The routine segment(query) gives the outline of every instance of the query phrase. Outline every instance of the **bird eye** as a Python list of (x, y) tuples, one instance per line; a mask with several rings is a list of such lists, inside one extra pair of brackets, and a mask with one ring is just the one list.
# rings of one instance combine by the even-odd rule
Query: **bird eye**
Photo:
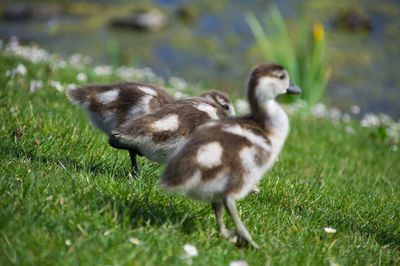
[(278, 78), (282, 80), (286, 77), (285, 74), (281, 73), (283, 74), (279, 74), (278, 77)]
[(229, 108), (230, 110), (229, 105), (225, 104), (221, 106), (226, 110), (229, 110)]

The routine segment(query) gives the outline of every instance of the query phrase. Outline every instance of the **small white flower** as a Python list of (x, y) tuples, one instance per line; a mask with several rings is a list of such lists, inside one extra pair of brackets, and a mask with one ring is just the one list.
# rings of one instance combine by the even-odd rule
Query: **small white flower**
[(137, 238), (133, 237), (129, 237), (128, 241), (133, 244), (138, 245), (142, 244), (141, 243), (141, 241)]
[(177, 91), (174, 93), (174, 97), (178, 99), (180, 99), (188, 97), (188, 95), (179, 91)]
[(350, 109), (352, 113), (356, 115), (360, 113), (360, 107), (356, 105), (352, 105)]
[(184, 247), (184, 249), (188, 256), (191, 257), (198, 256), (198, 252), (197, 248), (193, 245), (189, 244), (185, 244)]
[(297, 100), (296, 102), (286, 105), (282, 105), (289, 114), (293, 114), (300, 110), (307, 108), (308, 104), (303, 100)]
[(87, 80), (87, 75), (84, 73), (79, 73), (77, 76), (77, 80), (81, 82), (86, 82)]
[(392, 138), (392, 140), (394, 143), (398, 143), (400, 136), (400, 123), (393, 122), (385, 129), (387, 130), (386, 132), (388, 136)]
[(170, 85), (178, 90), (182, 90), (186, 89), (188, 85), (186, 81), (180, 78), (174, 77), (170, 77), (168, 80), (168, 82)]
[(5, 51), (8, 53), (24, 59), (29, 61), (35, 64), (41, 62), (48, 62), (57, 60), (57, 56), (55, 55), (50, 55), (49, 53), (35, 45), (29, 46), (24, 46), (20, 45), (17, 38), (12, 38), (9, 43), (5, 46)]
[(77, 85), (75, 84), (68, 84), (67, 87), (67, 89), (73, 89), (77, 88)]
[(248, 265), (247, 261), (242, 260), (239, 260), (235, 261), (231, 261), (229, 264), (229, 266), (248, 266)]
[(391, 125), (393, 123), (393, 119), (388, 115), (384, 114), (379, 114), (378, 118), (381, 124), (387, 125)]
[(343, 121), (347, 123), (351, 121), (351, 116), (348, 114), (343, 114), (342, 119)]
[(83, 62), (88, 65), (92, 63), (93, 60), (92, 59), (90, 56), (86, 56), (83, 58)]
[(321, 118), (327, 116), (327, 109), (325, 105), (321, 103), (319, 103), (315, 105), (312, 110), (312, 114), (316, 117)]
[(65, 243), (67, 246), (71, 246), (72, 243), (71, 240), (67, 239), (66, 238)]
[(235, 102), (235, 108), (239, 114), (241, 114), (249, 111), (249, 105), (247, 101), (243, 99), (237, 99)]
[(345, 129), (348, 134), (355, 134), (355, 130), (350, 126), (347, 126), (346, 129)]
[(336, 121), (340, 120), (341, 116), (341, 110), (337, 107), (331, 107), (329, 111), (329, 115), (332, 120)]
[(133, 79), (134, 75), (135, 76), (134, 72), (136, 71), (132, 68), (131, 68), (123, 66), (123, 67), (118, 68), (117, 71), (116, 71), (119, 78), (124, 80), (128, 80)]
[(107, 65), (99, 65), (101, 66), (96, 66), (94, 69), (94, 73), (99, 76), (111, 75), (112, 74), (112, 70), (113, 70), (111, 66)]
[(55, 62), (55, 67), (59, 68), (63, 68), (67, 67), (67, 62), (65, 60), (61, 60), (57, 62)]
[(82, 57), (84, 57), (80, 54), (74, 54), (70, 56), (69, 59), (70, 64), (72, 64), (72, 65), (77, 67), (80, 66), (82, 61), (83, 61)]
[(149, 80), (153, 80), (157, 78), (157, 76), (155, 74), (150, 68), (146, 67), (142, 69), (141, 68), (142, 75), (143, 75), (145, 79)]
[(40, 80), (31, 80), (30, 83), (30, 92), (32, 93), (42, 88), (43, 84), (44, 83)]
[(362, 119), (360, 123), (362, 127), (375, 127), (380, 125), (380, 121), (377, 115), (369, 113), (370, 114), (366, 114)]
[(335, 262), (330, 262), (330, 266), (339, 266), (341, 265)]
[(59, 81), (50, 81), (50, 85), (56, 89), (58, 91), (62, 92), (64, 91), (64, 87), (62, 85)]
[(326, 232), (330, 234), (335, 233), (336, 233), (336, 229), (331, 228), (329, 227), (325, 227), (324, 230)]
[(21, 74), (19, 75), (25, 76), (27, 73), (26, 67), (22, 64), (19, 64), (15, 70), (16, 75), (17, 74)]
[(392, 150), (393, 151), (395, 152), (398, 151), (398, 146), (397, 145), (393, 145)]

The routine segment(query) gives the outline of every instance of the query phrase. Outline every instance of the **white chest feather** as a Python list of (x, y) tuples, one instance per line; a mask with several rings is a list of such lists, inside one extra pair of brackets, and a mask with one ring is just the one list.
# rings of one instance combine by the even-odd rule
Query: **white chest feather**
[(99, 101), (103, 104), (108, 104), (116, 100), (117, 99), (119, 94), (119, 90), (118, 89), (114, 89), (114, 90), (107, 91), (100, 94), (98, 98)]
[(219, 117), (217, 113), (217, 109), (212, 106), (208, 104), (203, 103), (200, 103), (195, 105), (195, 107), (199, 110), (208, 114), (211, 119), (218, 119)]
[(150, 102), (153, 98), (153, 96), (149, 95), (145, 95), (147, 96), (143, 96), (139, 103), (131, 107), (129, 111), (128, 112), (128, 119), (132, 119), (142, 114), (148, 113), (151, 112), (150, 107)]
[(267, 113), (268, 113), (268, 117), (265, 122), (269, 132), (270, 132), (269, 136), (268, 136), (271, 141), (272, 147), (272, 153), (276, 156), (280, 151), (283, 145), (288, 134), (289, 128), (289, 122), (288, 118), (286, 114), (279, 104), (274, 101), (268, 101), (266, 105)]
[(156, 121), (151, 125), (152, 129), (156, 132), (168, 131), (172, 131), (176, 130), (179, 126), (179, 120), (177, 115), (175, 114), (171, 114), (161, 119)]

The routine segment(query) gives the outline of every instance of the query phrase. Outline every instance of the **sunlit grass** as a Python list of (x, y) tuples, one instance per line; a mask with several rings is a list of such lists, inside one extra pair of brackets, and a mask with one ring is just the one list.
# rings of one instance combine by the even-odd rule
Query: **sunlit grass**
[[(322, 118), (303, 118), (303, 113), (291, 117), (291, 132), (278, 161), (260, 183), (260, 194), (250, 196), (239, 202), (240, 215), (256, 242), (261, 246), (261, 250), (241, 249), (229, 241), (218, 236), (214, 213), (209, 205), (196, 202), (179, 195), (171, 195), (157, 187), (157, 178), (162, 174), (162, 167), (142, 158), (138, 159), (143, 173), (137, 178), (129, 177), (130, 165), (127, 153), (110, 148), (104, 135), (92, 128), (82, 111), (69, 103), (64, 94), (52, 86), (50, 81), (59, 81), (63, 84), (77, 83), (77, 73), (86, 73), (89, 82), (115, 82), (119, 78), (114, 75), (96, 76), (90, 67), (77, 70), (72, 67), (54, 68), (48, 63), (34, 64), (16, 57), (0, 54), (0, 196), (0, 265), (186, 265), (228, 265), (232, 261), (245, 260), (251, 265), (328, 265), (335, 262), (344, 265), (398, 265), (400, 261), (400, 199), (399, 192), (400, 152), (391, 150), (390, 144), (372, 136), (373, 129), (361, 127), (358, 122), (349, 122), (355, 131), (351, 134), (346, 132), (346, 124)], [(22, 63), (27, 69), (11, 78), (3, 74), (16, 68)], [(44, 86), (30, 93), (30, 80), (41, 80)], [(231, 220), (225, 216), (228, 226), (234, 228)]]
[[(265, 60), (280, 63), (288, 69), (292, 80), (302, 88), (303, 92), (300, 97), (304, 100), (311, 106), (321, 101), (324, 95), (325, 90), (330, 74), (330, 69), (327, 62), (326, 51), (326, 39), (323, 26), (320, 22), (315, 22), (312, 26), (306, 18), (301, 18), (289, 32), (288, 25), (283, 18), (279, 10), (274, 6), (272, 6), (262, 22), (252, 14), (248, 14), (246, 17), (248, 23), (264, 56)], [(291, 100), (296, 98), (288, 98)]]

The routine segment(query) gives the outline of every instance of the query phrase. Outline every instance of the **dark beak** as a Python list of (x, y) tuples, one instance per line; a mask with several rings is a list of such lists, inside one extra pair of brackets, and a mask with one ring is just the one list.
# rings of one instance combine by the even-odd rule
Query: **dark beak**
[(287, 90), (287, 94), (297, 94), (295, 95), (301, 94), (302, 91), (301, 90), (295, 83), (291, 82), (290, 81), (290, 85), (288, 89)]

